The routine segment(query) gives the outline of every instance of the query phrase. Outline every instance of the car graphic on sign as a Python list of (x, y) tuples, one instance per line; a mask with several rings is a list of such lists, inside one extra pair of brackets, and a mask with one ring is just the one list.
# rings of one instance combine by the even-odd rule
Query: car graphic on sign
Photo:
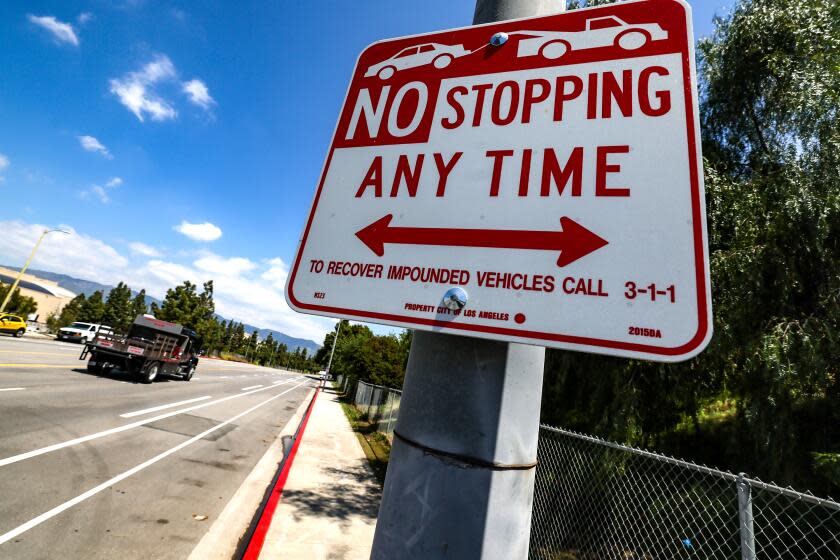
[(446, 68), (454, 59), (471, 53), (461, 45), (449, 45), (434, 43), (426, 43), (405, 48), (386, 60), (370, 66), (365, 73), (365, 77), (377, 76), (383, 80), (389, 80), (397, 71), (430, 64), (439, 69)]
[(527, 35), (531, 37), (519, 41), (517, 57), (540, 56), (549, 59), (559, 59), (571, 50), (581, 50), (611, 46), (615, 46), (628, 51), (638, 49), (652, 41), (665, 40), (669, 34), (656, 23), (628, 23), (615, 16), (605, 16), (586, 20), (586, 28), (582, 31), (572, 32), (526, 31), (517, 32), (518, 35)]

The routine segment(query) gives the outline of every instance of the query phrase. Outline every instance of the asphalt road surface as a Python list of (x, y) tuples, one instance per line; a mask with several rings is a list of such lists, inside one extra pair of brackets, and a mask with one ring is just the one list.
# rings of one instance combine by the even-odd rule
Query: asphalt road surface
[(121, 372), (96, 377), (85, 372), (85, 362), (79, 361), (80, 345), (0, 336), (0, 558), (43, 559), (186, 558), (314, 386), (313, 381), (292, 372), (213, 360), (202, 360), (191, 382), (165, 377), (150, 385), (138, 383)]

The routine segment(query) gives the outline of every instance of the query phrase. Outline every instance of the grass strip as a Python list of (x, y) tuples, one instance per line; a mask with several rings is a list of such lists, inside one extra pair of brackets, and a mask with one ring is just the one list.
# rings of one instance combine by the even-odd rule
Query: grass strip
[(380, 485), (384, 486), (385, 476), (390, 455), (390, 444), (384, 434), (376, 431), (376, 425), (366, 420), (354, 406), (346, 401), (346, 396), (341, 396), (340, 401), (342, 409), (358, 439), (360, 445), (376, 478)]

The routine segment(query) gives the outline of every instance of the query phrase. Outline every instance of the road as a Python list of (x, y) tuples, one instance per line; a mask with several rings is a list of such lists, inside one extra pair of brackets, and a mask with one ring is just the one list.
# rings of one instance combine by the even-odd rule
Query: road
[(291, 372), (214, 360), (202, 360), (191, 382), (166, 377), (150, 385), (136, 383), (120, 371), (102, 377), (88, 374), (79, 358), (80, 345), (0, 336), (0, 558), (42, 559), (47, 558), (170, 558), (185, 559), (315, 385), (310, 379)]

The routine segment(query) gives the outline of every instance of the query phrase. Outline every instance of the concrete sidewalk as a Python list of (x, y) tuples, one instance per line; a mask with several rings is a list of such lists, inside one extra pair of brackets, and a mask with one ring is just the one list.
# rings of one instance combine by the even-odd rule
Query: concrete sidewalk
[(319, 394), (297, 452), (260, 556), (264, 560), (282, 559), (297, 560), (368, 560), (382, 491), (368, 465), (363, 451), (343, 412), (333, 389), (328, 388)]

